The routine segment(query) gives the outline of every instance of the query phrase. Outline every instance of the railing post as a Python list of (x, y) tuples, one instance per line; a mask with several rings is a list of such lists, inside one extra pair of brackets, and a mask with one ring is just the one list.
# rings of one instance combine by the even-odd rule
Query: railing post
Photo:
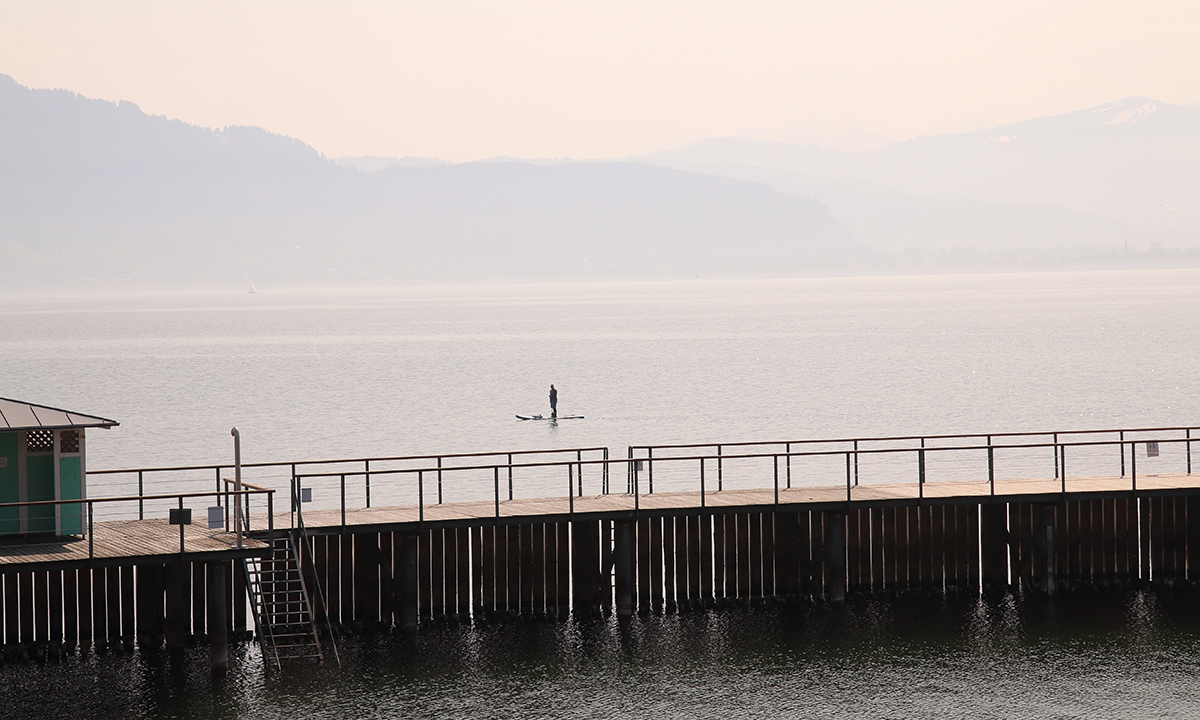
[(437, 457), (437, 489), (438, 505), (442, 504), (443, 500), (443, 484), (442, 461), (442, 457)]
[(274, 524), (273, 499), (274, 491), (267, 492), (268, 516), (268, 536), (273, 547), (274, 537)]
[(632, 475), (633, 487), (635, 502), (635, 513), (640, 512), (639, 482), (637, 465), (635, 460), (632, 469)]
[(634, 450), (633, 446), (629, 446), (627, 452), (628, 459), (627, 468), (627, 481), (626, 494), (632, 493), (634, 458)]
[(919, 498), (923, 500), (923, 491), (926, 480), (926, 466), (925, 451), (923, 447), (924, 443), (924, 439), (922, 439), (922, 449), (919, 450)]
[(499, 471), (498, 467), (494, 467), (494, 502), (496, 523), (498, 524), (498, 520), (500, 516), (500, 503), (499, 480)]
[(344, 534), (346, 523), (346, 502), (345, 497), (346, 495), (345, 474), (340, 474), (340, 494), (341, 516), (341, 523), (342, 531)]
[(608, 495), (610, 490), (609, 483), (609, 456), (608, 449), (606, 446), (603, 450), (603, 461), (604, 459), (602, 480), (603, 488), (603, 494)]
[(990, 496), (995, 497), (995, 484), (994, 461), (994, 449), (990, 434), (987, 438), (989, 487), (990, 487)]
[[(139, 510), (139, 520), (144, 520), (144, 502), (142, 497), (144, 493), (143, 488), (143, 470), (138, 470), (138, 492), (139, 500), (138, 504)], [(220, 490), (219, 483), (218, 484), (218, 490)]]
[(1065, 497), (1066, 492), (1065, 485), (1066, 478), (1065, 461), (1065, 452), (1066, 444), (1059, 445), (1060, 463), (1059, 461), (1062, 492)]
[(296, 527), (296, 516), (300, 511), (301, 494), (300, 479), (296, 473), (296, 466), (294, 462), (291, 466), (291, 508), (289, 517), (292, 527)]
[(791, 443), (785, 443), (786, 463), (785, 461), (786, 477), (786, 487), (790, 489), (791, 487), (791, 456), (790, 447)]
[(774, 503), (777, 507), (779, 503), (779, 478), (778, 455), (773, 455), (774, 477)]
[(418, 483), (419, 517), (419, 521), (423, 527), (424, 515), (423, 488), (423, 471), (418, 471)]
[(1189, 476), (1192, 472), (1191, 450), (1190, 433), (1190, 428), (1185, 429), (1185, 440), (1187, 464), (1187, 473)]
[[(181, 564), (184, 560), (185, 554), (185, 527), (181, 517), (181, 521), (179, 525), (180, 547), (180, 558)], [(178, 507), (182, 512), (184, 504), (183, 499), (181, 495), (178, 499)]]
[(700, 459), (700, 481), (701, 503), (702, 508), (706, 507), (705, 486), (705, 460), (702, 456)]
[(723, 473), (722, 450), (721, 445), (717, 445), (718, 473), (718, 491), (723, 491)]
[(574, 488), (573, 465), (568, 464), (568, 483), (569, 505), (569, 512), (572, 516), (574, 512)]
[(365, 485), (365, 503), (367, 508), (371, 508), (371, 491), (370, 480), (371, 476), (370, 471), (370, 459), (364, 459)]
[(1052, 436), (1055, 450), (1054, 454), (1055, 464), (1055, 478), (1059, 478), (1059, 457), (1058, 434), (1054, 433)]
[(854, 453), (854, 485), (858, 487), (859, 481), (859, 463), (858, 448), (859, 442), (856, 438), (853, 443)]
[(1131, 484), (1132, 490), (1136, 492), (1136, 440), (1130, 444), (1131, 451), (1130, 454), (1131, 480)]
[(507, 455), (508, 463), (508, 468), (507, 472), (508, 480), (508, 496), (509, 500), (513, 500), (513, 478), (512, 457), (511, 453)]
[(1125, 454), (1124, 450), (1125, 446), (1124, 439), (1124, 431), (1119, 431), (1119, 443), (1121, 454), (1121, 477), (1126, 476), (1125, 458)]
[(87, 504), (88, 508), (88, 527), (89, 549), (89, 560), (94, 559), (94, 502), (89, 500)]
[(653, 494), (653, 448), (647, 448), (647, 454), (648, 494)]
[(846, 462), (846, 498), (848, 504), (851, 500), (851, 453), (847, 452), (845, 456)]
[(576, 453), (578, 485), (578, 493), (581, 498), (583, 495), (583, 482), (582, 477), (583, 473), (582, 450), (577, 450)]
[(424, 528), (425, 520), (425, 474), (424, 470), (416, 470), (416, 519)]

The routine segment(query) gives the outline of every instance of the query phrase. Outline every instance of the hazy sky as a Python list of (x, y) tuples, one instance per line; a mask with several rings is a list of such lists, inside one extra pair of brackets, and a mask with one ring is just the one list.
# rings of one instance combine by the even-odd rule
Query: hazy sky
[(1200, 4), (1197, 0), (1124, 2), (1098, 0), (974, 2), (969, 0), (713, 1), (628, 0), (580, 3), (561, 0), (386, 2), (379, 0), (223, 2), (0, 0), (0, 71), (30, 87), (64, 87), (91, 97), (132, 100), (145, 111), (207, 126), (256, 125), (304, 140), (327, 155), (415, 155), (462, 161), (496, 156), (610, 158), (680, 145), (696, 139), (812, 123), (838, 132), (856, 126), (895, 138), (968, 129), (1088, 107), (1138, 94), (1177, 104), (1200, 101)]

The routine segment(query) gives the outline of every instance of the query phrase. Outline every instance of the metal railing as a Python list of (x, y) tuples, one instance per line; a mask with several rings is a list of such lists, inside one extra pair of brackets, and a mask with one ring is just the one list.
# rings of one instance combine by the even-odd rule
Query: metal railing
[[(363, 481), (361, 486), (365, 507), (372, 507), (377, 500), (373, 494), (372, 479), (381, 474), (390, 474), (396, 468), (389, 468), (388, 464), (433, 462), (435, 471), (451, 470), (457, 467), (454, 463), (472, 459), (489, 458), (504, 458), (508, 466), (523, 458), (557, 454), (572, 455), (580, 461), (590, 454), (598, 454), (607, 459), (609, 451), (607, 447), (582, 447), (561, 449), (431, 454), (359, 457), (323, 460), (241, 463), (243, 471), (282, 471), (274, 477), (280, 485), (275, 489), (281, 490), (298, 475), (309, 476), (308, 469), (347, 466), (345, 474), (351, 477), (361, 477)], [(193, 484), (200, 478), (187, 476), (205, 472), (212, 473), (215, 490), (222, 491), (227, 480), (223, 475), (236, 469), (233, 463), (204, 465), (167, 466), (140, 468), (89, 470), (87, 476), (127, 476), (136, 483), (136, 497), (145, 497), (147, 483), (180, 482)], [(145, 516), (145, 504), (139, 502), (136, 515), (140, 519)], [(256, 479), (260, 486), (268, 484), (273, 478), (264, 476)], [(293, 486), (291, 507), (293, 512), (297, 506), (296, 493)], [(510, 474), (508, 481), (511, 488), (512, 478)]]
[[(517, 474), (558, 469), (565, 472), (558, 482), (566, 481), (569, 512), (574, 513), (574, 501), (585, 494), (584, 467), (595, 467), (597, 472), (589, 475), (590, 486), (603, 496), (610, 492), (609, 467), (614, 463), (625, 465), (628, 461), (610, 459), (607, 448), (536, 451), (519, 453), (477, 453), (454, 456), (460, 458), (504, 458), (503, 462), (451, 465), (440, 462), (446, 456), (428, 456), (439, 461), (432, 465), (371, 471), (372, 477), (391, 480), (393, 485), (405, 485), (414, 492), (419, 522), (424, 522), (426, 506), (444, 504), (447, 491), (446, 475), (474, 475), (460, 484), (471, 486), (475, 491), (469, 499), (480, 500), (479, 482), (486, 475), (496, 518), (500, 517), (501, 503), (516, 498)], [(320, 483), (335, 483), (342, 528), (346, 526), (347, 511), (357, 509), (347, 501), (347, 484), (361, 481), (365, 484), (369, 479), (365, 471), (335, 472), (298, 473), (292, 477), (292, 508), (294, 525), (303, 525), (302, 507), (314, 485)], [(511, 462), (516, 455), (543, 456), (552, 454), (569, 454), (574, 458), (526, 462)], [(584, 452), (597, 452), (602, 456), (595, 459), (585, 459)], [(540, 490), (546, 486), (545, 475), (534, 484)], [(409, 483), (397, 483), (400, 478), (410, 478)], [(362, 510), (371, 507), (364, 504)]]
[[(1119, 477), (1131, 476), (1130, 488), (1137, 490), (1136, 447), (1142, 444), (1150, 457), (1158, 456), (1162, 447), (1182, 446), (1183, 451), (1177, 471), (1191, 476), (1193, 432), (1198, 426), (1183, 427), (1007, 433), (844, 438), (819, 440), (777, 441), (630, 446), (627, 455), (631, 491), (638, 491), (638, 475), (645, 474), (648, 494), (654, 494), (655, 466), (677, 467), (681, 463), (698, 463), (697, 478), (702, 489), (707, 489), (706, 466), (715, 465), (716, 490), (724, 490), (730, 463), (748, 460), (771, 460), (774, 486), (778, 492), (782, 462), (784, 488), (793, 487), (793, 460), (845, 458), (845, 480), (848, 496), (861, 479), (862, 458), (881, 457), (910, 458), (915, 461), (915, 467), (895, 469), (887, 480), (894, 482), (916, 482), (920, 498), (927, 480), (929, 460), (932, 456), (978, 453), (986, 462), (989, 493), (995, 495), (997, 452), (1043, 451), (1042, 459), (1025, 463), (1035, 466), (1044, 461), (1065, 494), (1067, 449), (1119, 448)], [(1109, 439), (1079, 440), (1063, 439), (1084, 436), (1109, 436)], [(1047, 438), (1049, 442), (1012, 442), (1037, 437)], [(816, 445), (829, 448), (817, 450), (792, 450)], [(1035, 473), (1022, 476), (1028, 479), (1046, 476)], [(896, 443), (910, 443), (901, 447), (878, 446)], [(958, 471), (955, 478), (961, 480), (966, 473)], [(1115, 463), (1118, 454), (1114, 452), (1109, 460)], [(746, 452), (750, 448), (766, 450)], [(1169, 432), (1183, 437), (1170, 437)], [(1090, 458), (1094, 467), (1097, 458)]]
[[(378, 506), (372, 489), (389, 500), (388, 506), (416, 507), (419, 522), (424, 522), (427, 507), (444, 504), (452, 493), (457, 501), (491, 501), (497, 520), (505, 501), (566, 496), (568, 513), (575, 513), (575, 500), (585, 494), (585, 476), (593, 494), (610, 495), (610, 466), (623, 464), (627, 480), (622, 494), (631, 497), (633, 510), (641, 509), (641, 496), (666, 491), (699, 492), (699, 505), (704, 508), (711, 493), (734, 489), (772, 489), (777, 504), (782, 491), (795, 487), (835, 487), (844, 480), (846, 501), (852, 500), (854, 488), (862, 484), (903, 483), (915, 486), (914, 498), (924, 498), (929, 478), (943, 473), (952, 481), (988, 483), (988, 495), (995, 496), (997, 479), (1055, 479), (1062, 494), (1068, 492), (1068, 459), (1075, 477), (1084, 477), (1086, 467), (1105, 467), (1089, 476), (1129, 477), (1129, 490), (1138, 490), (1138, 463), (1135, 450), (1143, 446), (1160, 474), (1163, 462), (1177, 462), (1159, 449), (1183, 449), (1172, 473), (1192, 474), (1192, 433), (1200, 427), (1193, 427), (845, 438), (841, 439), (630, 446), (626, 458), (611, 459), (606, 448), (446, 454), (299, 462), (243, 464), (243, 468), (285, 468), (289, 471), (291, 527), (302, 525), (301, 508), (316, 489), (324, 493), (326, 509), (338, 509), (344, 528), (348, 511)], [(137, 473), (216, 469), (220, 486), (221, 465), (97, 472), (88, 474)], [(1017, 458), (1022, 469), (1001, 478), (999, 465)], [(962, 465), (946, 470), (946, 458), (958, 458)], [(403, 467), (380, 467), (388, 462), (419, 463)], [(565, 481), (567, 493), (557, 491)]]
[[(987, 463), (979, 476), (955, 476), (954, 481), (987, 483), (989, 496), (995, 497), (997, 480), (996, 465), (998, 453), (1037, 451), (1048, 472), (1015, 479), (1047, 479), (1051, 470), (1062, 494), (1068, 491), (1067, 467), (1068, 451), (1073, 453), (1100, 448), (1119, 449), (1121, 470), (1124, 474), (1128, 457), (1130, 490), (1138, 491), (1137, 447), (1183, 446), (1186, 463), (1180, 473), (1191, 474), (1191, 432), (1181, 438), (1149, 437), (1067, 441), (1056, 438), (1048, 442), (1011, 442), (955, 445), (932, 445), (926, 442), (910, 448), (870, 447), (863, 444), (873, 438), (851, 439), (849, 448), (680, 455), (608, 459), (466, 465), (451, 468), (434, 466), (377, 472), (376, 477), (389, 477), (394, 482), (408, 484), (414, 491), (418, 522), (424, 522), (427, 506), (441, 504), (440, 494), (436, 502), (427, 501), (427, 478), (437, 472), (440, 489), (445, 475), (476, 474), (463, 482), (476, 483), (479, 473), (490, 475), (494, 519), (500, 520), (502, 503), (515, 499), (511, 477), (536, 469), (555, 469), (561, 473), (558, 483), (566, 482), (566, 494), (553, 493), (553, 497), (567, 498), (567, 514), (575, 514), (575, 499), (584, 496), (583, 469), (596, 468), (590, 476), (606, 478), (597, 489), (599, 495), (611, 494), (608, 480), (610, 466), (623, 465), (629, 479), (623, 495), (631, 497), (633, 510), (640, 510), (642, 496), (654, 494), (653, 465), (689, 468), (686, 492), (698, 492), (700, 508), (707, 507), (707, 497), (726, 490), (721, 464), (745, 461), (769, 461), (769, 470), (758, 473), (748, 489), (772, 489), (774, 505), (781, 503), (781, 492), (794, 487), (791, 475), (782, 472), (782, 468), (807, 462), (835, 459), (844, 467), (845, 501), (850, 502), (861, 479), (858, 456), (906, 458), (909, 475), (899, 480), (917, 488), (913, 499), (924, 499), (931, 458), (940, 455), (974, 453)], [(294, 496), (301, 496), (305, 487), (311, 482), (334, 481), (338, 484), (341, 525), (346, 526), (346, 511), (355, 509), (346, 502), (346, 483), (355, 481), (355, 473), (314, 473), (297, 475), (293, 480)], [(717, 464), (715, 489), (708, 467)], [(505, 491), (499, 478), (505, 474), (511, 479)], [(1035, 434), (1007, 434), (1011, 440)], [(743, 443), (739, 447), (768, 444), (764, 443)], [(1116, 471), (1116, 452), (1110, 459)], [(1148, 433), (1142, 430), (1127, 433)]]

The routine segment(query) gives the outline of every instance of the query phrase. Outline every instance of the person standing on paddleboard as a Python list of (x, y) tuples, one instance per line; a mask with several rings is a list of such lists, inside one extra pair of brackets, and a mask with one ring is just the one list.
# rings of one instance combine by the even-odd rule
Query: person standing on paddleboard
[(557, 406), (558, 393), (553, 384), (550, 384), (549, 399), (551, 410), (551, 417), (556, 419), (557, 415), (556, 405)]

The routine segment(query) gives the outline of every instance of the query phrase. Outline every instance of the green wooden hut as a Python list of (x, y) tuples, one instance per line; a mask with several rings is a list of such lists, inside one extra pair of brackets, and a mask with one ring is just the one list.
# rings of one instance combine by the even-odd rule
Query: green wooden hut
[[(110, 428), (119, 424), (112, 420), (0, 397), (0, 504), (86, 499), (86, 453), (85, 430), (89, 428)], [(84, 531), (84, 518), (81, 504), (0, 507), (0, 535), (30, 534), (81, 535)]]

